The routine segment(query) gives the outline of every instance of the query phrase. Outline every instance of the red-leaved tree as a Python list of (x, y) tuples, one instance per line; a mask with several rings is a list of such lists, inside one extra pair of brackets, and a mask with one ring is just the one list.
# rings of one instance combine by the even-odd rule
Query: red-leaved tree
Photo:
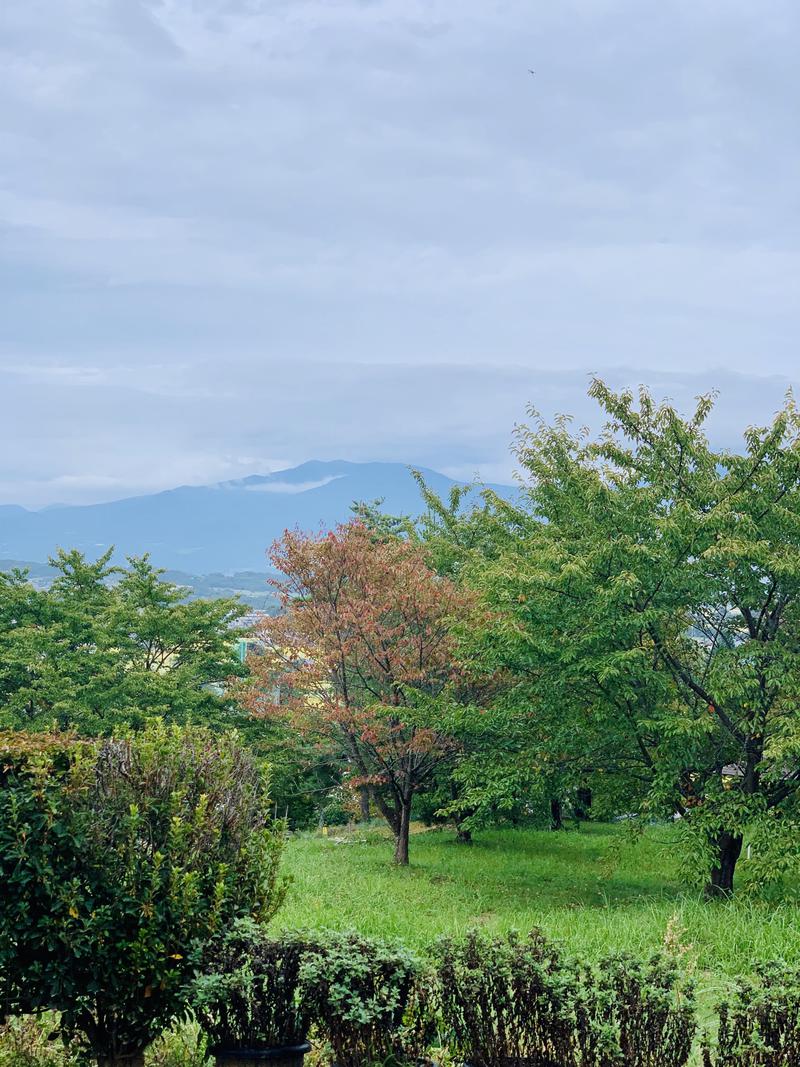
[(282, 614), (264, 621), (259, 632), (266, 651), (253, 661), (253, 675), (245, 701), (256, 716), (289, 715), (297, 729), (331, 747), (345, 761), (347, 782), (353, 789), (367, 790), (395, 837), (395, 862), (408, 864), (409, 829), (413, 796), (430, 784), (443, 763), (454, 759), (459, 747), (448, 725), (466, 680), (456, 658), (456, 632), (474, 612), (471, 597), (428, 567), (422, 547), (401, 539), (379, 537), (358, 522), (350, 522), (325, 535), (313, 536), (288, 531), (273, 546), (269, 558), (283, 577), (274, 581), (283, 605)]

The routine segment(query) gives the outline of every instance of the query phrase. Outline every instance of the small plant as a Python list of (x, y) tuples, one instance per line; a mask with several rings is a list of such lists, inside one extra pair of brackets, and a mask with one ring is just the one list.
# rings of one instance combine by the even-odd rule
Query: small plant
[(207, 1067), (211, 1063), (206, 1054), (206, 1039), (196, 1022), (192, 1021), (178, 1025), (167, 1031), (148, 1048), (145, 1062), (147, 1067)]
[(800, 971), (790, 969), (778, 962), (758, 965), (754, 977), (738, 978), (732, 999), (719, 1006), (719, 1029), (715, 1050), (706, 1039), (703, 1049), (703, 1067), (784, 1067), (800, 1063)]
[(603, 960), (598, 971), (598, 980), (603, 996), (598, 1000), (610, 1010), (623, 1063), (643, 1067), (684, 1067), (689, 1058), (696, 1029), (693, 988), (689, 983), (679, 984), (677, 963), (662, 956), (655, 956), (645, 964), (625, 954)]
[(579, 996), (580, 980), (578, 970), (564, 964), (554, 946), (535, 930), (526, 939), (512, 933), (506, 938), (491, 938), (473, 931), (462, 940), (442, 939), (436, 946), (438, 994), (445, 1029), (452, 1034), (453, 1049), (474, 1067), (530, 1064), (539, 1067), (569, 1067), (584, 1063), (580, 1057), (580, 1043), (596, 1045), (594, 1038), (594, 1011), (585, 1011), (578, 1021), (573, 1007)]
[(64, 1045), (60, 1038), (57, 1027), (57, 1019), (51, 1012), (36, 1016), (32, 1015), (19, 1016), (7, 1019), (0, 1027), (0, 1067), (78, 1067), (78, 1061), (75, 1053)]
[(624, 956), (607, 959), (596, 969), (562, 957), (555, 946), (534, 929), (525, 939), (514, 933), (493, 939), (473, 931), (460, 941), (444, 939), (437, 946), (439, 998), (444, 1025), (451, 1035), (454, 1048), (473, 1067), (658, 1067), (684, 1067), (688, 1059), (695, 1030), (694, 1004), (691, 988), (678, 988), (676, 963), (657, 957), (645, 964)]
[(303, 934), (286, 933), (275, 939), (269, 938), (264, 928), (251, 920), (243, 919), (236, 922), (230, 931), (211, 944), (204, 958), (203, 972), (193, 984), (192, 999), (196, 1016), (209, 1040), (212, 1049), (241, 1050), (275, 1049), (303, 1045), (306, 1041), (310, 1023), (308, 1007), (301, 998), (299, 985), (302, 961), (312, 947)]
[(431, 1019), (423, 984), (417, 981), (421, 973), (419, 961), (400, 945), (366, 938), (356, 933), (327, 932), (305, 957), (300, 968), (303, 994), (319, 1032), (329, 1042), (337, 1067), (362, 1067), (366, 1064), (411, 1062), (422, 1056)]

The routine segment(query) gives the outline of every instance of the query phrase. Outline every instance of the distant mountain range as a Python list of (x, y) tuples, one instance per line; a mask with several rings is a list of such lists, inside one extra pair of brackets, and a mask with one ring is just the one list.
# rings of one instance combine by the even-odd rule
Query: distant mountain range
[[(259, 572), (262, 576), (268, 569), (266, 549), (287, 527), (315, 531), (349, 519), (353, 503), (383, 500), (383, 508), (393, 514), (418, 515), (423, 509), (418, 488), (407, 467), (396, 463), (308, 462), (290, 469), (206, 486), (184, 486), (163, 492), (92, 505), (56, 506), (34, 512), (14, 505), (0, 505), (0, 569), (12, 560), (29, 560), (42, 564), (59, 548), (77, 548), (92, 558), (114, 545), (117, 560), (149, 552), (154, 563), (188, 577), (229, 578), (213, 587), (229, 589), (238, 583), (229, 577), (235, 572)], [(433, 470), (421, 471), (432, 490), (446, 495), (456, 482)], [(502, 495), (514, 494), (510, 486), (492, 485)], [(251, 586), (255, 576), (240, 574), (243, 587)]]
[[(277, 610), (278, 602), (275, 592), (268, 582), (269, 575), (264, 571), (239, 571), (227, 574), (217, 572), (203, 575), (197, 575), (179, 570), (165, 569), (164, 579), (185, 589), (187, 600), (199, 598), (227, 598), (236, 597), (253, 608), (270, 612)], [(29, 581), (39, 589), (48, 588), (58, 572), (52, 566), (32, 561), (0, 558), (0, 572), (9, 572), (15, 569), (27, 571)], [(111, 578), (109, 584), (115, 581)]]

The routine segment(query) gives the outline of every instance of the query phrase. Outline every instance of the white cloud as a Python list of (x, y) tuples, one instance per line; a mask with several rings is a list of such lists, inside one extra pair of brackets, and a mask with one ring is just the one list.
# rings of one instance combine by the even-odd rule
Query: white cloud
[(301, 482), (275, 481), (251, 484), (245, 487), (247, 491), (292, 495), (302, 493), (322, 487), (344, 476), (342, 475), (335, 475), (316, 480)]

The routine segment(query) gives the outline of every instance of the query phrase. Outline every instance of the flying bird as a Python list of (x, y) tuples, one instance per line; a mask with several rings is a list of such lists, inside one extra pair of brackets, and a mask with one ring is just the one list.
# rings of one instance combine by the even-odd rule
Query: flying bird
[(535, 71), (531, 69), (528, 70), (528, 71), (531, 75), (535, 75)]

